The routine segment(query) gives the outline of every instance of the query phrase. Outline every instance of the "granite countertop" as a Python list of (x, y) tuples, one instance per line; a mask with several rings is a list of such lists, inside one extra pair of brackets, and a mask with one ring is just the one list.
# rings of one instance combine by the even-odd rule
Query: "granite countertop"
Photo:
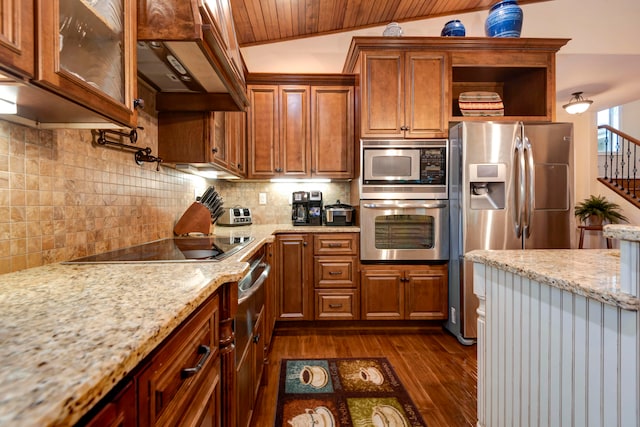
[(224, 283), (239, 280), (248, 269), (247, 259), (266, 242), (273, 241), (275, 233), (304, 232), (359, 232), (358, 227), (296, 227), (288, 224), (216, 227), (215, 235), (251, 235), (255, 240), (242, 250), (219, 262), (161, 262), (126, 264), (53, 264), (0, 276), (0, 426), (31, 426), (73, 424), (130, 372), (202, 303)]
[(476, 250), (465, 254), (465, 259), (495, 267), (543, 283), (612, 305), (629, 310), (638, 310), (640, 306), (640, 299), (620, 291), (620, 251), (615, 249), (560, 249), (556, 250)]

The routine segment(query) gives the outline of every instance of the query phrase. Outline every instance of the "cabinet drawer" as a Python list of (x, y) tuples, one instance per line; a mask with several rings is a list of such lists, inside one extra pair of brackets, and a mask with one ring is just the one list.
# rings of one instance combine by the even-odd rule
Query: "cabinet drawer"
[(195, 412), (190, 409), (205, 407), (211, 397), (210, 393), (202, 393), (202, 390), (214, 388), (219, 378), (219, 356), (218, 352), (219, 336), (218, 328), (219, 318), (219, 299), (217, 295), (208, 301), (174, 332), (153, 357), (138, 379), (140, 425), (152, 426), (159, 425), (179, 425), (185, 417), (189, 417)]
[(322, 233), (314, 235), (314, 255), (358, 255), (358, 233)]
[(357, 271), (357, 257), (320, 257), (316, 256), (314, 259), (314, 284), (316, 288), (352, 288), (357, 287), (358, 278)]
[(315, 317), (316, 320), (355, 320), (359, 319), (359, 302), (358, 291), (354, 289), (337, 289), (335, 290), (316, 290), (315, 293), (316, 306)]

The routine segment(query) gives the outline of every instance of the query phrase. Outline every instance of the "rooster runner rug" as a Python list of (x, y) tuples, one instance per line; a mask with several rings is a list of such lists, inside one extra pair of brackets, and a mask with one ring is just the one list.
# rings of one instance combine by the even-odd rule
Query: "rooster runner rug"
[(422, 427), (426, 425), (389, 362), (386, 358), (374, 358), (344, 359), (314, 359), (298, 360), (284, 359), (281, 364), (276, 419), (275, 426), (313, 427)]

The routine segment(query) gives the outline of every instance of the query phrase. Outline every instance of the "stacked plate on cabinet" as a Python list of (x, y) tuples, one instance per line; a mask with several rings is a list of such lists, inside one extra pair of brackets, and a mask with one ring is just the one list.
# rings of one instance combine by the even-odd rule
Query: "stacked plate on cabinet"
[(481, 91), (475, 91), (473, 92), (464, 92), (459, 95), (458, 101), (460, 110), (463, 116), (473, 117), (490, 116), (504, 116), (504, 106), (501, 98), (499, 94), (495, 92)]

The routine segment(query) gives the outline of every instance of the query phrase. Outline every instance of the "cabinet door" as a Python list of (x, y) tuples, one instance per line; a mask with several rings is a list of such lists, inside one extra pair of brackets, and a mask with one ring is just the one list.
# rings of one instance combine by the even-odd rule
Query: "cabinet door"
[(209, 122), (210, 124), (208, 132), (210, 133), (208, 140), (212, 146), (211, 151), (213, 153), (212, 162), (226, 169), (229, 167), (229, 141), (226, 135), (227, 129), (227, 124), (226, 120), (227, 116), (224, 112), (209, 112), (211, 118)]
[(347, 86), (312, 86), (311, 91), (311, 145), (312, 161), (311, 172), (312, 176), (330, 178), (353, 178), (354, 160), (354, 94), (353, 87)]
[(400, 320), (404, 318), (404, 289), (402, 280), (403, 274), (401, 270), (391, 269), (377, 269), (363, 268), (361, 275), (361, 311), (363, 320)]
[(280, 150), (279, 166), (276, 171), (281, 172), (288, 177), (309, 177), (311, 158), (309, 141), (310, 137), (310, 111), (309, 107), (310, 87), (302, 85), (279, 86)]
[(280, 153), (279, 148), (280, 132), (278, 106), (278, 85), (249, 85), (248, 89), (250, 102), (247, 119), (248, 157), (249, 166), (248, 173), (248, 178), (272, 178), (278, 173)]
[(26, 77), (33, 78), (35, 71), (35, 57), (34, 24), (35, 19), (34, 12), (34, 0), (0, 0), (0, 11), (3, 18), (0, 28), (0, 67)]
[(360, 118), (361, 124), (361, 137), (402, 137), (404, 124), (404, 87), (403, 83), (404, 75), (404, 55), (402, 51), (391, 51), (368, 53), (363, 53), (362, 84), (362, 91), (361, 95), (362, 103)]
[(405, 292), (406, 308), (406, 317), (411, 320), (422, 319), (447, 319), (448, 295), (448, 283), (446, 267), (436, 266), (430, 269), (411, 269), (406, 272)]
[(34, 82), (75, 101), (111, 119), (128, 126), (134, 126), (137, 118), (133, 104), (137, 89), (135, 42), (136, 8), (133, 0), (107, 0), (94, 3), (81, 0), (37, 0), (39, 30), (38, 35), (39, 61)]
[(225, 112), (225, 136), (227, 140), (228, 158), (228, 167), (230, 171), (236, 173), (242, 177), (246, 175), (246, 160), (245, 155), (246, 133), (245, 129), (246, 125), (246, 113), (242, 112)]
[(88, 427), (134, 427), (137, 425), (136, 410), (136, 396), (134, 383), (131, 381), (126, 385), (124, 389), (120, 392), (101, 410), (85, 424), (80, 422)]
[(214, 131), (215, 112), (161, 112), (158, 116), (158, 154), (166, 163), (210, 163), (214, 157), (212, 142)]
[(405, 137), (412, 138), (447, 137), (448, 133), (448, 80), (447, 75), (449, 66), (446, 53), (432, 52), (406, 52), (405, 57), (405, 72), (404, 105), (405, 117), (404, 124), (406, 128)]
[(305, 234), (291, 234), (277, 236), (278, 296), (278, 320), (311, 320), (313, 316), (311, 275), (313, 270), (311, 245), (309, 243), (311, 235)]

